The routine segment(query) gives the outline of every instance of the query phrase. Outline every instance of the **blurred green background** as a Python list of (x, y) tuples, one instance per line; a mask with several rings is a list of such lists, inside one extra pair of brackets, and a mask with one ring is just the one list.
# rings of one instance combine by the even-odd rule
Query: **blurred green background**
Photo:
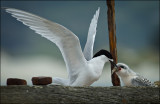
[[(28, 85), (32, 85), (31, 78), (35, 76), (41, 76), (62, 77), (67, 78), (67, 73), (64, 61), (59, 50), (56, 45), (44, 38), (37, 34), (33, 31), (11, 16), (3, 10), (1, 10), (1, 85), (6, 85), (7, 78), (18, 78), (27, 79)], [(159, 80), (159, 1), (115, 1), (116, 30), (117, 39), (117, 43), (118, 61), (128, 64), (130, 68), (151, 80), (153, 82)], [(100, 14), (98, 22), (96, 40), (95, 38), (94, 53), (95, 53), (101, 49), (105, 49), (109, 50), (108, 28), (107, 17), (107, 10), (106, 1), (1, 1), (1, 7), (10, 7), (20, 9), (40, 16), (60, 24), (64, 26), (69, 29), (79, 37), (82, 49), (83, 49), (86, 42), (88, 31), (89, 26), (92, 18), (96, 10), (100, 7)], [(112, 86), (111, 80), (110, 65), (111, 64), (107, 63), (104, 68), (103, 73), (99, 80), (95, 82), (92, 86)]]

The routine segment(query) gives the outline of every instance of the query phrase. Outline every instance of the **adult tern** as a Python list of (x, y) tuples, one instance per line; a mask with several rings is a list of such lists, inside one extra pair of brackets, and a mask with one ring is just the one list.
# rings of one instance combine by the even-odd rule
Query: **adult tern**
[(68, 79), (60, 78), (53, 78), (53, 84), (58, 84), (68, 86), (88, 86), (90, 85), (97, 80), (98, 80), (102, 72), (104, 65), (107, 62), (112, 61), (114, 60), (110, 58), (111, 54), (108, 51), (104, 50), (98, 53), (98, 55), (93, 58), (93, 49), (96, 32), (97, 23), (99, 15), (100, 8), (97, 10), (92, 20), (89, 28), (87, 41), (84, 50), (84, 52), (82, 52), (80, 44), (79, 39), (75, 34), (68, 29), (61, 25), (54, 22), (52, 22), (46, 19), (36, 15), (20, 10), (12, 8), (4, 8), (4, 9), (19, 21), (23, 23), (25, 25), (29, 26), (29, 28), (33, 30), (37, 33), (41, 35), (42, 37), (46, 38), (57, 45), (61, 52), (65, 62), (68, 74)]

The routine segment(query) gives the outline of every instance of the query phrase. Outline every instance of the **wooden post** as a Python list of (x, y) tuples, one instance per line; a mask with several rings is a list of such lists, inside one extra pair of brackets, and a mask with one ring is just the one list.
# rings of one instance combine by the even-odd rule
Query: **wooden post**
[[(108, 24), (109, 38), (110, 48), (110, 52), (112, 55), (115, 62), (117, 63), (117, 55), (116, 40), (116, 31), (115, 16), (115, 4), (114, 0), (106, 0), (108, 8), (107, 14), (108, 16)], [(120, 86), (120, 80), (116, 74), (114, 74), (116, 73), (112, 74), (111, 79), (112, 77), (112, 82), (113, 86)], [(111, 64), (111, 71), (113, 70), (113, 66)]]

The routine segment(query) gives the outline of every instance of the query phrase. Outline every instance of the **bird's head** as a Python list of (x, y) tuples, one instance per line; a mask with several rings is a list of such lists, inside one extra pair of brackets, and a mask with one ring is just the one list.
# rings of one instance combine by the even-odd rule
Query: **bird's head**
[(129, 73), (130, 73), (131, 70), (130, 69), (126, 64), (122, 63), (120, 63), (116, 64), (116, 65), (112, 71), (112, 75), (115, 71), (116, 73), (116, 74), (120, 76), (127, 75)]
[(111, 53), (106, 50), (103, 49), (99, 51), (93, 56), (93, 58), (96, 57), (103, 55), (105, 55), (107, 58), (112, 59), (114, 58), (112, 56)]
[(103, 49), (101, 50), (94, 55), (93, 58), (103, 55), (105, 55), (107, 58), (109, 62), (110, 60), (110, 63), (116, 65), (114, 62), (113, 58), (110, 52), (106, 50)]

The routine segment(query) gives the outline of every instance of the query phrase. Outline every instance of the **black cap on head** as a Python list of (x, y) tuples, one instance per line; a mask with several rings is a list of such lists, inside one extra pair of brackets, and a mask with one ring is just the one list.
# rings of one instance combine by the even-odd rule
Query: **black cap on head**
[(96, 57), (101, 56), (99, 55), (104, 55), (109, 58), (112, 59), (114, 58), (112, 57), (111, 53), (106, 50), (103, 49), (101, 50), (94, 55), (93, 58)]

